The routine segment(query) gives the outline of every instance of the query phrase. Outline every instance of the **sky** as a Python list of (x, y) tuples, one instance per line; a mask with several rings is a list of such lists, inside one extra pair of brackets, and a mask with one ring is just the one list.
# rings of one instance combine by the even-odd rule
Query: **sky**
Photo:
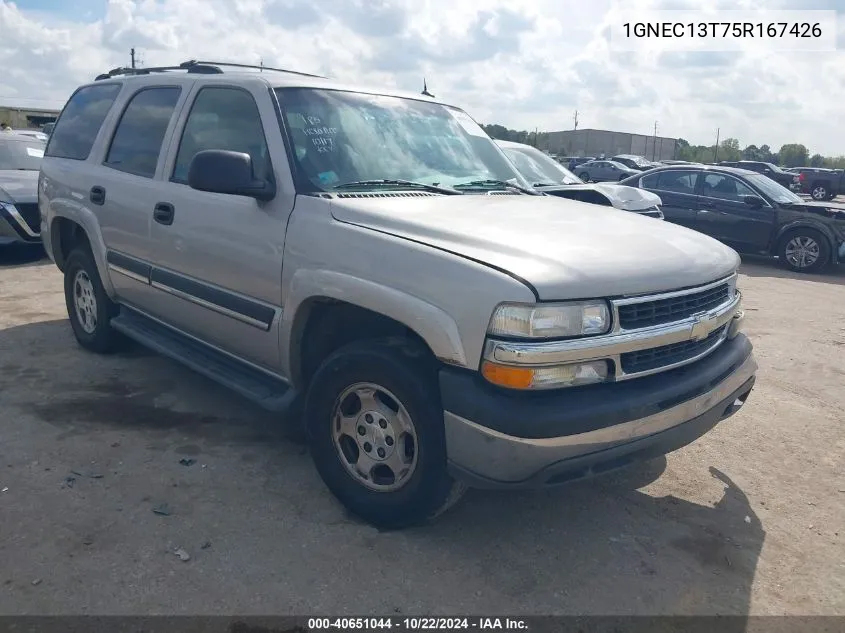
[(626, 8), (695, 10), (705, 6), (715, 12), (732, 8), (768, 10), (838, 10), (838, 50), (829, 52), (761, 51), (705, 52), (611, 51), (609, 32), (620, 14), (613, 0), (21, 0), (0, 0), (0, 105), (60, 108), (73, 90), (107, 69), (129, 65), (129, 49), (135, 46), (143, 65), (169, 65), (193, 58), (271, 65), (322, 74), (348, 81), (419, 91), (425, 77), (430, 91), (445, 102), (462, 107), (480, 123), (498, 123), (511, 128), (546, 131), (572, 129), (576, 109), (579, 127), (652, 134), (656, 120), (658, 135), (684, 138), (693, 144), (713, 144), (718, 127), (721, 138), (736, 137), (742, 146), (768, 144), (775, 152), (783, 143), (801, 143), (823, 155), (845, 155), (845, 0), (625, 0)]

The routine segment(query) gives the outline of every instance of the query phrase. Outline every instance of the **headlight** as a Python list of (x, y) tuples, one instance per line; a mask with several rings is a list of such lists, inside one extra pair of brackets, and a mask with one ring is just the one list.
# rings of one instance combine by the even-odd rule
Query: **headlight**
[(495, 336), (536, 339), (544, 339), (593, 335), (607, 333), (610, 328), (610, 310), (604, 301), (583, 301), (542, 305), (504, 304), (497, 307), (490, 321), (488, 333)]

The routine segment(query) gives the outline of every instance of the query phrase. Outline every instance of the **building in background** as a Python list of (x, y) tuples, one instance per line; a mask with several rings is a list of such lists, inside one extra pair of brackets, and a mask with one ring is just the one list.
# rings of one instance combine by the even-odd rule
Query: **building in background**
[(606, 158), (621, 154), (630, 154), (642, 156), (650, 160), (666, 160), (676, 158), (677, 139), (664, 137), (593, 129), (579, 129), (545, 133), (539, 137), (541, 148), (553, 154), (569, 156), (587, 156), (598, 157), (603, 154)]
[(5, 106), (0, 105), (0, 122), (8, 123), (12, 129), (27, 129), (40, 130), (46, 123), (55, 122), (61, 110)]

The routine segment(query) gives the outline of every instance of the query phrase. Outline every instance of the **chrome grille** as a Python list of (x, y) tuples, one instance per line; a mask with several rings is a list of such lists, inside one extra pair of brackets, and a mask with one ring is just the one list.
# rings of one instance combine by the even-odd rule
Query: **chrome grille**
[(669, 367), (674, 365), (692, 360), (696, 357), (706, 353), (717, 346), (725, 336), (728, 326), (726, 325), (710, 333), (707, 337), (700, 340), (691, 340), (639, 351), (625, 353), (620, 356), (621, 369), (627, 374), (633, 374), (652, 371), (656, 369)]
[(18, 210), (20, 214), (24, 219), (31, 230), (36, 233), (40, 233), (40, 227), (41, 223), (40, 214), (38, 203), (15, 203), (15, 206)]
[(621, 328), (626, 330), (637, 329), (665, 324), (686, 319), (699, 312), (710, 310), (730, 300), (730, 286), (728, 282), (720, 284), (701, 291), (659, 299), (645, 300), (641, 302), (617, 305), (618, 322)]

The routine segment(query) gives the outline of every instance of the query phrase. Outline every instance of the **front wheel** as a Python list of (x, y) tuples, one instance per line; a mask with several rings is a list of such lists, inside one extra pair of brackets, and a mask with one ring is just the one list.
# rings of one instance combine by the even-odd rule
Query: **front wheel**
[(447, 472), (445, 435), (434, 370), (426, 350), (401, 339), (382, 339), (352, 343), (332, 354), (320, 367), (312, 380), (306, 400), (304, 417), (310, 450), (318, 471), (328, 488), (353, 513), (380, 528), (398, 528), (419, 523), (441, 514), (459, 499), (465, 487), (451, 478)]
[(797, 229), (784, 236), (780, 242), (779, 257), (791, 270), (798, 272), (817, 272), (826, 266), (830, 260), (830, 247), (826, 238), (817, 231), (810, 229)]

